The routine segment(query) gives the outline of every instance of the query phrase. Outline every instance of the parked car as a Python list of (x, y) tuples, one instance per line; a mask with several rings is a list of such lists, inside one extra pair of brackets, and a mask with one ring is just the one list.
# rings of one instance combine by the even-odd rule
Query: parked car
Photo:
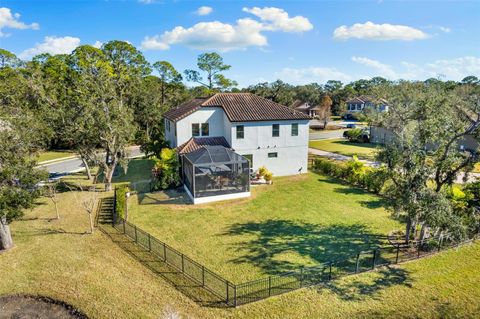
[(357, 127), (356, 124), (352, 123), (350, 123), (346, 125), (346, 128), (352, 129)]

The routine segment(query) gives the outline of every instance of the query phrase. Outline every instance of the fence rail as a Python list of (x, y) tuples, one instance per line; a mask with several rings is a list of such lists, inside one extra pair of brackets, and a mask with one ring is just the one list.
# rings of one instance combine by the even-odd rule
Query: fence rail
[[(326, 263), (311, 267), (302, 267), (296, 270), (284, 274), (276, 275), (238, 284), (233, 283), (219, 275), (141, 229), (125, 220), (117, 215), (114, 206), (113, 215), (113, 227), (131, 239), (138, 245), (147, 250), (164, 262), (183, 274), (201, 287), (206, 289), (219, 298), (228, 306), (232, 307), (257, 301), (302, 288), (317, 285), (348, 275), (369, 271), (382, 266), (399, 263), (433, 254), (443, 250), (467, 244), (476, 240), (478, 236), (460, 242), (456, 242), (448, 238), (435, 237), (426, 239), (422, 241), (413, 241), (408, 245), (388, 245), (368, 251), (359, 252), (350, 258)], [(117, 195), (115, 191), (115, 200)]]

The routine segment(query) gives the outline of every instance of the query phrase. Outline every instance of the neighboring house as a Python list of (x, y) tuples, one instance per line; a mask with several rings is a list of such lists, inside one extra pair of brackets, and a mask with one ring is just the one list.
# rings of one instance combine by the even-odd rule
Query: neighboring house
[(365, 108), (373, 108), (381, 112), (384, 112), (388, 111), (388, 102), (383, 99), (376, 100), (370, 97), (366, 96), (362, 96), (358, 97), (355, 97), (346, 101), (347, 109), (347, 113), (351, 113), (350, 114), (362, 112)]
[(182, 171), (186, 190), (194, 203), (249, 196), (249, 166), (254, 170), (264, 166), (277, 176), (305, 173), (307, 169), (309, 124), (310, 116), (250, 93), (219, 93), (210, 97), (194, 99), (164, 113), (165, 129), (165, 136), (171, 147), (177, 148), (182, 160)]
[(317, 117), (318, 115), (319, 107), (310, 105), (308, 102), (304, 102), (300, 100), (296, 100), (295, 102), (290, 105), (290, 108), (303, 113), (313, 118)]

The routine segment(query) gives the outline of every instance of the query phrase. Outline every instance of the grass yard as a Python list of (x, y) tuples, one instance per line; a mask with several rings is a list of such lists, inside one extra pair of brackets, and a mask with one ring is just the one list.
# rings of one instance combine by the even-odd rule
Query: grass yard
[(38, 155), (37, 160), (40, 164), (42, 162), (54, 160), (58, 160), (63, 158), (70, 157), (75, 155), (73, 152), (69, 151), (45, 151), (47, 152), (42, 152)]
[[(116, 174), (111, 181), (114, 183), (121, 183), (130, 182), (131, 187), (135, 190), (144, 192), (150, 190), (151, 171), (154, 165), (154, 160), (148, 159), (137, 158), (129, 160), (127, 172), (120, 166), (117, 166)], [(98, 178), (98, 182), (103, 181), (103, 173), (101, 172)]]
[(193, 206), (189, 204), (179, 205), (176, 199), (173, 205), (165, 202), (165, 193), (153, 193), (141, 194), (130, 197), (128, 205), (128, 215), (131, 222), (230, 280), (237, 283), (258, 278), (262, 276), (284, 273), (305, 265), (314, 265), (332, 260), (342, 260), (352, 256), (359, 251), (368, 249), (382, 242), (389, 231), (403, 227), (384, 208), (382, 199), (365, 191), (338, 183), (332, 179), (312, 173), (300, 176), (276, 178), (272, 186), (252, 187), (252, 198)]
[(371, 143), (357, 143), (351, 142), (345, 139), (327, 139), (325, 140), (318, 140), (309, 142), (309, 147), (321, 150), (340, 154), (348, 156), (356, 155), (360, 158), (367, 159), (374, 159), (376, 149), (376, 145)]
[[(26, 212), (24, 219), (11, 224), (16, 247), (0, 255), (0, 267), (3, 275), (0, 281), (0, 295), (17, 293), (38, 294), (62, 300), (77, 307), (91, 318), (323, 318), (476, 318), (480, 310), (480, 290), (478, 286), (480, 279), (480, 243), (455, 250), (444, 252), (436, 256), (377, 271), (344, 278), (328, 285), (304, 289), (234, 309), (209, 308), (200, 306), (179, 292), (162, 278), (151, 271), (112, 241), (110, 237), (97, 229), (93, 235), (83, 233), (88, 230), (88, 220), (77, 201), (87, 194), (69, 192), (60, 194), (60, 220), (52, 219), (55, 215), (52, 203), (45, 199), (40, 206)], [(263, 193), (269, 193), (266, 188), (255, 191), (256, 199), (261, 199)], [(177, 214), (185, 213), (185, 209), (178, 209)], [(330, 184), (334, 187), (345, 188), (338, 185)], [(241, 207), (247, 203), (237, 203)], [(199, 232), (191, 226), (191, 231)]]

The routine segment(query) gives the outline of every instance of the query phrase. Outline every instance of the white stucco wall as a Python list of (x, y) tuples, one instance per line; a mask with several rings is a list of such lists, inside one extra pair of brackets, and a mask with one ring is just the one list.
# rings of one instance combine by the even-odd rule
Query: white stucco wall
[(215, 107), (208, 108), (204, 107), (199, 110), (176, 122), (177, 130), (176, 144), (172, 147), (176, 147), (184, 143), (189, 140), (192, 136), (192, 124), (197, 123), (209, 123), (209, 135), (207, 135), (211, 137), (220, 136), (225, 136), (224, 131), (224, 114), (223, 109)]
[[(255, 170), (262, 166), (264, 166), (276, 176), (292, 175), (307, 172), (309, 120), (298, 121), (292, 120), (290, 121), (267, 121), (257, 122), (231, 123), (231, 146), (238, 153), (242, 155), (253, 154), (253, 169)], [(236, 139), (236, 125), (244, 125), (244, 139)], [(280, 137), (272, 137), (272, 124), (280, 124)], [(298, 136), (291, 136), (291, 123), (298, 123)], [(275, 158), (269, 158), (267, 154), (275, 152), (279, 155)]]

